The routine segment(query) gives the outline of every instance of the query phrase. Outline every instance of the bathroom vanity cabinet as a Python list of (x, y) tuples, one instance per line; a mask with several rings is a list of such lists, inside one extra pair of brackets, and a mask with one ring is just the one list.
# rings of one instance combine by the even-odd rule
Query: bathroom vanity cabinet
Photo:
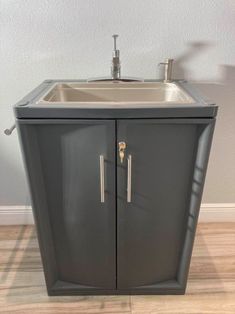
[[(32, 199), (32, 203), (48, 291), (49, 295), (96, 294), (181, 294), (185, 291), (201, 198), (217, 109), (213, 104), (205, 103), (190, 87), (180, 86), (194, 101), (194, 105), (169, 106), (160, 105), (137, 108), (87, 107), (84, 101), (84, 108), (74, 104), (56, 104), (40, 103), (41, 98), (56, 83), (46, 81), (15, 106), (15, 112)], [(119, 145), (125, 143), (122, 160)]]

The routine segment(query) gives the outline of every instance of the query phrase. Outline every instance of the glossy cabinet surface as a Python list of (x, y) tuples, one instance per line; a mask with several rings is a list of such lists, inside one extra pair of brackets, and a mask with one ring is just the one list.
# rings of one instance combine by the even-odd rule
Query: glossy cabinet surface
[[(185, 290), (198, 214), (215, 120), (211, 118), (173, 119), (89, 119), (18, 119), (17, 124), (30, 186), (33, 206), (48, 291), (49, 295), (82, 294), (182, 294)], [(119, 152), (119, 142), (125, 142), (124, 158), (122, 163)]]
[(186, 196), (191, 193), (191, 183), (195, 160), (195, 150), (197, 143), (198, 125), (185, 123), (181, 121), (173, 122), (169, 120), (129, 120), (118, 122), (118, 140), (125, 140), (127, 144), (127, 153), (132, 155), (132, 191), (131, 202), (127, 203), (125, 190), (126, 184), (125, 175), (126, 169), (118, 164), (118, 203), (118, 243), (118, 288), (152, 285), (169, 280), (176, 281), (180, 260), (180, 256), (183, 244), (186, 227), (186, 221), (188, 206), (188, 200)]

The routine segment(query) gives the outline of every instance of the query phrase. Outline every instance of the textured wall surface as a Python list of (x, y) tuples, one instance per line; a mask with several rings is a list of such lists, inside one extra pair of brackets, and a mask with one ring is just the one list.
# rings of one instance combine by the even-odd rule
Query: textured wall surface
[(235, 53), (235, 2), (227, 0), (144, 0), (101, 0), (97, 1), (93, 0), (23, 0), (0, 0), (0, 72), (1, 76), (0, 97), (0, 205), (22, 205), (30, 203), (16, 132), (10, 137), (4, 136), (2, 130), (13, 123), (12, 105), (43, 80), (50, 78), (82, 78), (109, 75), (112, 46), (111, 34), (116, 33), (120, 35), (118, 45), (121, 51), (122, 75), (156, 78), (161, 76), (156, 64), (166, 57), (173, 57), (176, 61), (174, 73), (175, 78), (185, 78), (194, 82), (202, 92), (214, 100), (220, 107), (204, 195), (203, 202), (235, 202)]

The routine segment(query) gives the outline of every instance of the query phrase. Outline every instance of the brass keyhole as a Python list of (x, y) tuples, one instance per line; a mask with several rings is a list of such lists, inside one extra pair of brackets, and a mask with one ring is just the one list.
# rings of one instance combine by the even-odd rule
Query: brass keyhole
[(126, 144), (125, 142), (119, 142), (118, 144), (119, 148), (119, 152), (120, 162), (123, 163), (124, 158), (125, 154)]

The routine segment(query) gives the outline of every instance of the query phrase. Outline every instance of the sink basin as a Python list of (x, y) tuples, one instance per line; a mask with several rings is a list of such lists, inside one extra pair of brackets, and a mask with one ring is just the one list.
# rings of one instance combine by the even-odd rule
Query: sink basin
[(53, 119), (131, 119), (164, 118), (215, 117), (217, 112), (217, 108), (214, 103), (200, 95), (191, 84), (184, 81), (177, 81), (166, 83), (159, 81), (126, 82), (116, 81), (103, 81), (91, 82), (75, 80), (46, 80), (37, 87), (15, 105), (14, 109), (17, 119), (29, 119), (27, 123), (30, 123), (30, 118), (46, 119), (54, 124)]
[(157, 105), (188, 104), (194, 103), (194, 100), (181, 88), (175, 83), (151, 82), (97, 82), (89, 83), (85, 82), (81, 83), (55, 83), (50, 90), (37, 101), (37, 104), (54, 105), (69, 105), (90, 108), (96, 108), (115, 107), (120, 108), (120, 106), (130, 107), (153, 107)]

